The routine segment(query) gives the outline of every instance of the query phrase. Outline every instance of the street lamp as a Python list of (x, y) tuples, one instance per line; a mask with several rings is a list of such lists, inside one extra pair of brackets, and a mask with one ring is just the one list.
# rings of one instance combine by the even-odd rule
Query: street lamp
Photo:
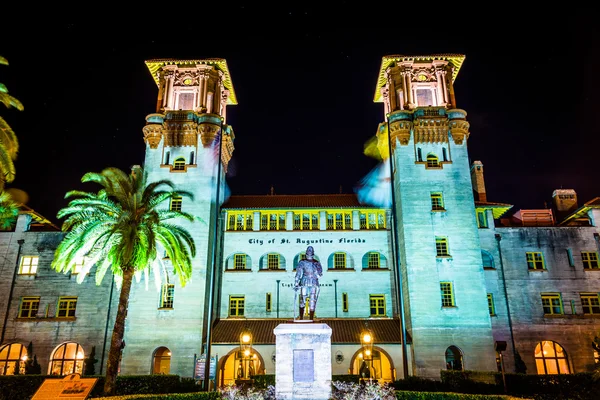
[(361, 333), (360, 337), (362, 350), (363, 359), (362, 364), (359, 371), (362, 377), (363, 381), (367, 378), (372, 382), (372, 372), (373, 350), (374, 337), (373, 333), (371, 329), (365, 328)]
[(239, 338), (240, 342), (240, 350), (239, 354), (240, 364), (238, 365), (237, 380), (244, 381), (248, 381), (250, 378), (250, 363), (253, 362), (252, 357), (252, 340), (253, 340), (251, 331), (249, 329), (245, 328), (241, 333)]

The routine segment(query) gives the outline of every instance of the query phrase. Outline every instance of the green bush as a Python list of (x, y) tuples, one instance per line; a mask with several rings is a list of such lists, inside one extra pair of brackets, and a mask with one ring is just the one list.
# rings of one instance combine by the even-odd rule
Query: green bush
[(446, 392), (450, 391), (448, 385), (440, 381), (431, 379), (413, 376), (409, 376), (405, 379), (396, 381), (392, 384), (395, 389), (405, 391), (428, 392)]
[(268, 374), (270, 375), (264, 374), (266, 375), (253, 375), (252, 378), (254, 382), (253, 386), (257, 388), (265, 389), (269, 386), (275, 386), (275, 375), (273, 374)]
[(360, 381), (360, 375), (356, 374), (350, 375), (352, 374), (345, 374), (343, 375), (332, 375), (332, 382), (336, 381), (338, 382), (359, 383)]
[(157, 395), (153, 394), (131, 395), (120, 396), (102, 397), (97, 399), (108, 400), (129, 400), (133, 399), (156, 400), (220, 400), (222, 399), (221, 395), (217, 392), (203, 392), (199, 393), (188, 393), (166, 394), (159, 394)]
[[(472, 371), (468, 370), (464, 371), (441, 370), (441, 381), (449, 392), (467, 393), (474, 394), (504, 394), (504, 390), (502, 382), (501, 374), (496, 372)], [(498, 376), (500, 376), (500, 380), (497, 380)]]
[[(139, 376), (117, 376), (115, 395), (147, 394), (182, 393), (197, 392), (201, 389), (199, 385), (196, 385), (194, 380), (190, 378), (181, 378), (177, 375), (143, 375)], [(10, 376), (0, 376), (0, 400), (5, 400), (28, 399), (32, 397), (45, 379), (62, 379), (62, 376), (50, 375), (14, 375)], [(90, 394), (90, 397), (99, 397), (103, 395), (104, 380), (104, 376), (86, 376), (86, 378), (98, 378), (95, 385)]]
[(435, 392), (427, 392), (405, 391), (396, 391), (396, 399), (401, 400), (508, 400), (512, 397), (501, 395), (489, 395), (465, 394), (457, 393)]

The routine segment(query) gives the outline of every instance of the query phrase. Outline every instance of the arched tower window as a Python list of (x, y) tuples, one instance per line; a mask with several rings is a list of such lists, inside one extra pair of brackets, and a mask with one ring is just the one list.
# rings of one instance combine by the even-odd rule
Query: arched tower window
[(553, 341), (542, 341), (537, 344), (534, 355), (538, 374), (570, 374), (570, 372), (567, 355), (563, 348), (557, 343)]
[(170, 374), (171, 352), (167, 347), (160, 347), (155, 350), (153, 358), (153, 362), (152, 373), (155, 374)]
[(186, 162), (185, 159), (186, 158), (180, 157), (176, 159), (175, 160), (173, 166), (173, 170), (180, 171), (186, 170), (185, 169)]
[(15, 375), (18, 369), (18, 374), (25, 374), (25, 363), (27, 359), (27, 352), (26, 347), (18, 343), (10, 343), (0, 348), (0, 375)]
[(427, 156), (426, 163), (426, 167), (429, 168), (439, 168), (440, 164), (439, 165), (439, 160), (437, 156), (431, 153), (430, 152)]
[(492, 255), (488, 251), (482, 250), (481, 252), (483, 267), (485, 269), (495, 269), (494, 260)]
[(463, 359), (462, 352), (455, 346), (451, 346), (446, 349), (445, 355), (446, 365), (447, 370), (451, 370), (462, 371), (463, 369)]
[(66, 375), (75, 373), (82, 374), (83, 372), (83, 366), (85, 355), (82, 347), (78, 343), (72, 342), (67, 342), (57, 347), (52, 355), (49, 368), (49, 373), (52, 375)]

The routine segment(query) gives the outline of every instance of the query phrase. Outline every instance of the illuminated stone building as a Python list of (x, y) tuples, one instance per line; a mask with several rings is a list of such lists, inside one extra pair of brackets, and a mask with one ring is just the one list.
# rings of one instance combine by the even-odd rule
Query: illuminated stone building
[[(467, 145), (470, 134), (466, 111), (459, 108), (453, 85), (465, 56), (449, 54), (422, 56), (384, 56), (373, 100), (382, 103), (383, 121), (376, 130), (376, 144), (382, 155), (392, 153), (394, 203), (390, 209), (361, 204), (355, 194), (233, 196), (226, 199), (225, 173), (234, 149), (235, 134), (226, 119), (226, 106), (238, 103), (225, 59), (151, 60), (146, 63), (159, 89), (155, 113), (147, 115), (143, 133), (146, 149), (144, 165), (152, 180), (168, 179), (194, 195), (194, 199), (174, 199), (167, 207), (184, 210), (202, 219), (187, 225), (197, 245), (192, 280), (183, 288), (169, 270), (169, 260), (164, 258), (165, 273), (157, 287), (153, 281), (132, 285), (121, 370), (123, 374), (173, 373), (192, 377), (195, 357), (205, 351), (210, 337), (210, 354), (218, 356), (217, 383), (223, 385), (250, 374), (275, 373), (275, 326), (295, 317), (297, 306), (293, 288), (295, 268), (309, 244), (325, 269), (315, 317), (332, 327), (333, 374), (360, 373), (365, 355), (360, 334), (369, 329), (374, 338), (371, 374), (377, 379), (387, 381), (403, 377), (405, 361), (410, 375), (438, 378), (440, 369), (497, 370), (497, 349), (502, 349), (507, 371), (514, 371), (514, 354), (518, 351), (529, 373), (571, 373), (591, 370), (599, 357), (590, 343), (600, 330), (599, 197), (579, 206), (574, 190), (556, 189), (551, 209), (520, 210), (507, 217), (511, 205), (487, 200), (482, 162), (469, 162)], [(33, 210), (24, 209), (13, 231), (0, 233), (0, 320), (3, 332), (0, 347), (0, 374), (14, 373), (30, 342), (45, 373), (81, 372), (84, 359), (95, 345), (100, 370), (105, 364), (118, 296), (109, 279), (96, 287), (94, 266), (86, 273), (57, 274), (49, 266), (63, 233)], [(250, 332), (252, 346), (246, 358), (240, 350), (241, 332)]]

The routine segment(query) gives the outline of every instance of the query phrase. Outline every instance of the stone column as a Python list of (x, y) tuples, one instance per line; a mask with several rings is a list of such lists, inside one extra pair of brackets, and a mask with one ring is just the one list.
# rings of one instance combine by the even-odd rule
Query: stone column
[(292, 211), (287, 211), (286, 214), (286, 230), (291, 231), (293, 230), (294, 224), (294, 216)]
[(326, 211), (319, 211), (319, 229), (322, 230), (327, 230), (327, 215)]
[(162, 107), (164, 107), (164, 103), (165, 85), (166, 84), (163, 71), (159, 71), (158, 73), (159, 79), (159, 91), (158, 95), (156, 108), (156, 112), (159, 113)]
[(440, 75), (442, 86), (443, 100), (445, 104), (448, 104), (448, 91), (446, 83), (446, 70), (444, 69), (440, 71)]
[(449, 90), (449, 95), (451, 106), (452, 108), (456, 108), (456, 103), (454, 89), (452, 79), (452, 70), (450, 70), (448, 75), (448, 72), (447, 75), (447, 82)]
[(360, 230), (360, 218), (359, 211), (357, 210), (353, 210), (352, 213), (352, 229), (355, 230)]
[(253, 228), (252, 226), (253, 231), (260, 231), (261, 217), (261, 216), (260, 212), (256, 211), (254, 212), (253, 213)]

